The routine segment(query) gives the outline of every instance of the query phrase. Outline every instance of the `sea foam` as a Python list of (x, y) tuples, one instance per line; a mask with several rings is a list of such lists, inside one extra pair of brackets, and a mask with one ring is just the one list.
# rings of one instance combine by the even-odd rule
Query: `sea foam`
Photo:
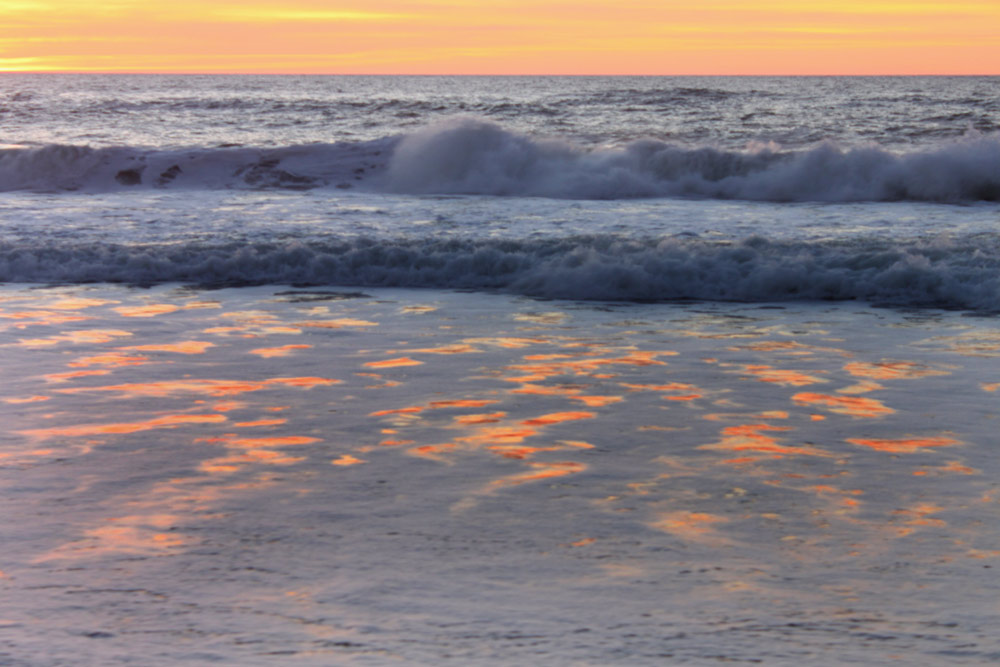
[(549, 298), (647, 301), (694, 299), (760, 302), (777, 301), (856, 300), (903, 306), (931, 306), (992, 311), (1000, 310), (1000, 241), (992, 234), (966, 238), (903, 242), (867, 240), (844, 242), (773, 241), (755, 235), (737, 242), (712, 242), (680, 235), (657, 239), (584, 236), (544, 240), (368, 238), (329, 240), (223, 243), (119, 244), (54, 241), (0, 245), (0, 282), (119, 282), (144, 285), (171, 282), (217, 286), (288, 284), (363, 287), (386, 286), (489, 290)]

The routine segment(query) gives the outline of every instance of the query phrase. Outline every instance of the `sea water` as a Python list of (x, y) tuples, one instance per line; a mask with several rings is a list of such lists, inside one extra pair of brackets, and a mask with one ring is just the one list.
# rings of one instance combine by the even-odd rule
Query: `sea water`
[(206, 285), (285, 283), (485, 289), (556, 298), (631, 300), (703, 299), (749, 301), (847, 299), (889, 304), (994, 310), (1000, 307), (996, 226), (1000, 219), (1000, 102), (992, 77), (815, 78), (437, 77), (77, 76), (12, 74), (0, 78), (0, 277), (9, 282), (117, 282), (146, 285), (176, 281)]
[(92, 76), (0, 75), (0, 495), (0, 662), (13, 665), (392, 664), (996, 664), (1000, 503), (996, 457), (1000, 287), (1000, 98), (995, 77), (811, 78)]

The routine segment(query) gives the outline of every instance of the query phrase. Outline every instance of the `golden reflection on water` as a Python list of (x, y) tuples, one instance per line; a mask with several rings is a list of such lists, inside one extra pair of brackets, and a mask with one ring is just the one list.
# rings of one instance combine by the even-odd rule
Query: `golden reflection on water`
[[(748, 544), (748, 527), (767, 522), (777, 556), (806, 559), (836, 554), (840, 547), (822, 546), (833, 528), (848, 530), (858, 544), (842, 546), (842, 554), (874, 553), (887, 540), (908, 538), (921, 529), (952, 529), (956, 535), (970, 538), (969, 558), (996, 558), (1000, 554), (971, 546), (972, 538), (945, 520), (956, 503), (917, 486), (928, 498), (911, 500), (887, 510), (856, 481), (862, 460), (885, 459), (886, 472), (923, 485), (958, 474), (969, 482), (982, 473), (960, 458), (967, 445), (957, 434), (916, 427), (913, 436), (890, 420), (903, 406), (860, 394), (892, 392), (895, 381), (918, 381), (951, 374), (956, 369), (917, 361), (853, 360), (852, 352), (790, 340), (756, 340), (724, 349), (713, 347), (712, 357), (573, 337), (563, 329), (544, 336), (545, 327), (563, 326), (565, 313), (528, 314), (516, 320), (534, 325), (529, 336), (464, 337), (460, 341), (414, 347), (397, 341), (377, 349), (383, 360), (357, 345), (350, 354), (327, 358), (330, 328), (369, 336), (377, 322), (354, 317), (331, 317), (328, 308), (311, 311), (318, 319), (303, 320), (301, 311), (282, 317), (258, 309), (223, 314), (233, 325), (198, 330), (232, 338), (220, 346), (206, 341), (155, 342), (102, 350), (132, 334), (118, 328), (59, 333), (18, 342), (28, 353), (58, 345), (90, 345), (92, 350), (67, 352), (73, 371), (42, 375), (45, 382), (64, 385), (45, 394), (5, 398), (6, 405), (58, 404), (60, 398), (115, 393), (115, 399), (190, 398), (188, 412), (17, 431), (35, 441), (78, 438), (80, 447), (104, 446), (111, 438), (155, 430), (179, 431), (205, 458), (191, 462), (191, 475), (156, 485), (145, 498), (98, 525), (83, 528), (82, 537), (39, 558), (73, 558), (111, 553), (153, 555), (190, 548), (200, 540), (174, 529), (186, 516), (211, 517), (221, 500), (238, 491), (285, 482), (262, 471), (273, 470), (290, 479), (320, 461), (329, 475), (352, 476), (383, 467), (478, 464), (473, 480), (455, 480), (458, 499), (451, 511), (467, 511), (490, 498), (527, 493), (530, 485), (575, 484), (581, 489), (609, 488), (610, 492), (593, 501), (595, 510), (643, 525), (664, 539), (725, 551)], [(319, 376), (262, 379), (197, 378), (187, 374), (195, 363), (225, 363), (238, 350), (243, 378), (274, 363), (261, 360), (298, 358), (336, 364), (367, 402), (346, 405), (341, 393), (316, 402), (369, 424), (352, 432), (358, 439), (346, 439), (338, 430), (340, 416), (330, 418), (323, 427), (299, 430), (305, 409), (289, 397), (288, 390), (330, 389), (344, 381)], [(139, 369), (152, 361), (145, 354), (199, 355), (203, 359), (177, 360), (179, 370), (171, 380), (66, 387), (71, 381)], [(0, 314), (15, 324), (61, 326), (73, 310), (117, 303), (66, 300), (63, 308)], [(454, 375), (454, 383), (423, 395), (407, 371), (391, 370), (428, 364), (428, 369)], [(613, 465), (619, 447), (630, 456), (647, 457), (628, 473), (632, 477), (608, 483), (600, 474)], [(124, 317), (153, 317), (187, 309), (160, 303), (114, 310)], [(0, 452), (0, 464), (66, 454), (66, 449), (26, 448), (18, 453)], [(241, 336), (301, 335), (308, 343), (241, 342)], [(280, 390), (282, 406), (253, 404), (256, 391)], [(586, 548), (599, 540), (578, 532), (564, 547)], [(768, 491), (797, 499), (777, 507), (764, 504)], [(477, 354), (473, 371), (450, 356)], [(610, 563), (609, 576), (626, 576), (630, 566)], [(828, 384), (829, 394), (796, 390), (820, 383)], [(977, 383), (977, 390), (996, 393), (1000, 383)], [(974, 338), (976, 355), (988, 352), (982, 338)], [(971, 337), (951, 346), (968, 354)], [(432, 307), (403, 311), (423, 317)], [(718, 335), (721, 340), (762, 334)]]
[(187, 393), (202, 394), (217, 397), (224, 397), (259, 391), (280, 386), (308, 389), (340, 383), (338, 379), (315, 377), (291, 377), (289, 378), (273, 378), (254, 382), (207, 379), (166, 381), (139, 383), (129, 383), (114, 385), (81, 387), (56, 390), (63, 394), (77, 394), (97, 392), (116, 392), (127, 398), (150, 397), (167, 397)]
[(848, 396), (836, 396), (825, 394), (807, 393), (796, 393), (791, 400), (798, 405), (822, 407), (834, 413), (847, 415), (858, 418), (877, 418), (892, 414), (896, 411), (886, 406), (880, 401), (876, 399)]
[(142, 345), (122, 347), (117, 349), (127, 351), (158, 352), (162, 352), (192, 355), (198, 355), (203, 354), (210, 348), (214, 347), (214, 343), (201, 341), (184, 341), (179, 343), (157, 344)]
[(312, 348), (312, 345), (302, 344), (289, 344), (283, 346), (267, 348), (259, 348), (250, 350), (250, 354), (256, 355), (265, 358), (288, 357), (294, 350), (304, 350)]
[(940, 436), (936, 437), (881, 439), (848, 438), (847, 442), (856, 445), (866, 447), (880, 451), (894, 453), (913, 453), (924, 449), (955, 446), (963, 443), (953, 438)]
[(19, 433), (41, 440), (62, 436), (67, 437), (75, 437), (108, 434), (128, 434), (157, 429), (174, 428), (189, 424), (221, 423), (227, 421), (225, 416), (217, 414), (205, 414), (199, 415), (177, 414), (153, 418), (144, 421), (94, 424), (83, 424), (71, 426), (55, 427), (43, 429), (30, 429), (19, 431)]

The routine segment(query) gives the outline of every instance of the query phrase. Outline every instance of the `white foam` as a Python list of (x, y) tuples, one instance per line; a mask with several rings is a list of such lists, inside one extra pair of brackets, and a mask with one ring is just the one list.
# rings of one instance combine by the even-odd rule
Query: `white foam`
[(977, 237), (927, 242), (856, 241), (851, 243), (779, 242), (752, 236), (740, 242), (713, 243), (693, 238), (624, 239), (607, 235), (545, 240), (358, 238), (330, 241), (223, 244), (184, 243), (123, 245), (53, 241), (35, 244), (0, 245), (0, 282), (121, 282), (139, 284), (178, 282), (212, 285), (297, 284), (352, 286), (392, 286), (492, 290), (552, 298), (607, 300), (657, 300), (690, 299), (749, 301), (855, 300), (898, 305), (1000, 310), (1000, 243), (996, 238)]

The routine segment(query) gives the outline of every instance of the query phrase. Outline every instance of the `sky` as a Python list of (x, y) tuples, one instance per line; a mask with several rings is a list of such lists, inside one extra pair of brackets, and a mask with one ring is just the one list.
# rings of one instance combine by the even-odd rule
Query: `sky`
[(646, 75), (754, 74), (1000, 74), (1000, 0), (331, 0), (0, 0), (0, 71), (426, 74), (623, 74)]

